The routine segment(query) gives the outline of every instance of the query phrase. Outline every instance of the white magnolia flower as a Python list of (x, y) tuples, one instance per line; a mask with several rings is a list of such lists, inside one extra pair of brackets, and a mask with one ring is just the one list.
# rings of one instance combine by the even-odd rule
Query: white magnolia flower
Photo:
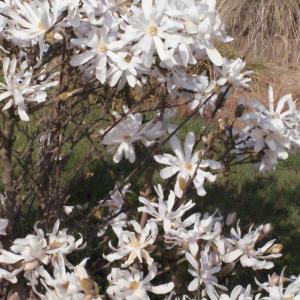
[(190, 216), (183, 221), (177, 220), (177, 222), (173, 222), (174, 224), (173, 226), (165, 237), (166, 242), (172, 245), (173, 248), (176, 245), (190, 251), (192, 255), (196, 256), (199, 250), (199, 240), (209, 241), (213, 241), (220, 235), (221, 231), (221, 226), (220, 219), (214, 215), (205, 214), (201, 217), (201, 213), (197, 213)]
[(51, 0), (51, 4), (53, 13), (56, 20), (63, 15), (63, 13), (67, 12), (66, 20), (65, 25), (68, 26), (78, 27), (80, 23), (80, 0), (67, 0), (63, 1), (59, 0)]
[(0, 101), (7, 99), (8, 101), (1, 110), (6, 110), (13, 106), (16, 106), (21, 120), (25, 121), (29, 121), (29, 117), (26, 111), (26, 105), (31, 102), (35, 102), (40, 103), (45, 102), (47, 97), (45, 90), (58, 84), (58, 81), (48, 82), (42, 83), (35, 85), (31, 85), (32, 77), (33, 76), (32, 69), (28, 67), (26, 60), (20, 65), (20, 69), (21, 70), (17, 71), (17, 62), (16, 58), (11, 59), (7, 57), (3, 59), (3, 72), (5, 84), (0, 82)]
[(103, 17), (104, 5), (103, 1), (91, 0), (82, 0), (83, 4), (82, 9), (85, 13), (87, 17), (89, 22), (93, 25), (103, 25), (104, 22)]
[(82, 249), (85, 245), (83, 243), (82, 237), (76, 241), (74, 237), (66, 233), (66, 229), (59, 231), (59, 219), (55, 224), (52, 232), (48, 236), (48, 241), (43, 230), (35, 226), (35, 234), (29, 234), (24, 238), (19, 238), (15, 240), (10, 248), (11, 252), (4, 250), (0, 250), (0, 262), (7, 265), (21, 262), (22, 268), (26, 271), (35, 269), (40, 263), (48, 265), (52, 257), (60, 253), (64, 257), (74, 251)]
[(242, 73), (243, 69), (245, 68), (246, 64), (243, 60), (239, 58), (237, 59), (230, 59), (224, 58), (223, 60), (223, 64), (220, 68), (216, 68), (221, 78), (217, 81), (218, 84), (222, 86), (228, 83), (234, 86), (235, 87), (241, 87), (248, 88), (249, 86), (249, 82), (251, 82), (251, 78), (244, 77), (253, 73), (252, 71), (246, 71)]
[(8, 225), (8, 219), (1, 219), (0, 217), (0, 236), (2, 235), (6, 235), (6, 229)]
[[(142, 125), (143, 117), (140, 113), (134, 114), (126, 107), (124, 107), (124, 111), (126, 115), (124, 118), (117, 114), (117, 124), (111, 129), (109, 128), (107, 133), (104, 138), (102, 142), (105, 145), (111, 145), (110, 152), (115, 152), (113, 159), (115, 163), (119, 163), (124, 155), (126, 159), (128, 159), (130, 163), (134, 162), (136, 157), (133, 145), (133, 143), (140, 141), (147, 147), (154, 143), (157, 138), (161, 136), (164, 132), (162, 126), (160, 122), (150, 122)], [(105, 135), (106, 130), (102, 131)]]
[(184, 152), (182, 149), (178, 137), (174, 136), (170, 139), (170, 143), (172, 148), (176, 155), (174, 156), (169, 154), (157, 155), (153, 158), (159, 163), (164, 164), (169, 166), (160, 171), (161, 178), (166, 179), (173, 176), (173, 175), (177, 174), (177, 178), (175, 186), (175, 193), (178, 198), (182, 197), (184, 190), (189, 179), (193, 179), (194, 186), (196, 187), (197, 193), (200, 197), (206, 195), (206, 192), (203, 187), (205, 179), (209, 180), (210, 182), (214, 182), (216, 179), (216, 175), (211, 174), (210, 172), (204, 171), (204, 169), (209, 168), (216, 170), (221, 168), (221, 164), (213, 160), (206, 160), (202, 159), (200, 162), (200, 155), (201, 157), (199, 150), (193, 153), (193, 149), (195, 144), (195, 137), (193, 133), (189, 132), (186, 137), (184, 147)]
[[(225, 294), (221, 294), (219, 299), (222, 300), (252, 300), (254, 299), (252, 294), (251, 293), (251, 287), (249, 284), (245, 290), (242, 286), (239, 285), (235, 287), (230, 294), (230, 295)], [(258, 297), (254, 298), (257, 299), (258, 299)]]
[(128, 83), (130, 87), (134, 87), (138, 84), (141, 85), (137, 77), (139, 72), (142, 68), (142, 61), (140, 57), (132, 55), (127, 52), (120, 52), (117, 54), (112, 53), (110, 56), (113, 62), (109, 74), (110, 79), (109, 84), (113, 87), (118, 84), (118, 88), (121, 89)]
[(252, 230), (252, 225), (250, 228), (248, 233), (243, 236), (240, 228), (238, 223), (237, 226), (236, 231), (233, 227), (231, 230), (231, 238), (227, 238), (226, 240), (230, 247), (226, 254), (224, 254), (222, 259), (226, 263), (231, 263), (235, 261), (239, 260), (243, 267), (250, 267), (254, 270), (265, 269), (271, 269), (274, 265), (274, 263), (267, 260), (275, 258), (281, 257), (281, 254), (274, 254), (270, 251), (275, 241), (274, 239), (270, 241), (260, 248), (256, 250), (254, 248), (257, 241), (263, 229), (262, 225), (257, 228), (256, 230)]
[(244, 142), (242, 147), (251, 148), (257, 153), (262, 153), (262, 160), (259, 169), (262, 170), (267, 170), (272, 169), (277, 165), (278, 159), (287, 159), (294, 138), (295, 136), (297, 141), (297, 132), (299, 127), (297, 117), (297, 109), (291, 95), (284, 95), (279, 101), (275, 110), (274, 103), (273, 88), (269, 87), (268, 95), (269, 101), (269, 105), (267, 109), (260, 101), (254, 101), (245, 104), (253, 111), (242, 116), (240, 119), (247, 124), (242, 133), (240, 144)]
[(133, 48), (134, 51), (138, 53), (142, 53), (143, 63), (149, 68), (153, 62), (153, 56), (156, 51), (161, 61), (168, 66), (173, 66), (177, 64), (171, 52), (168, 48), (173, 47), (177, 47), (178, 44), (192, 44), (192, 39), (182, 35), (177, 32), (183, 28), (183, 24), (175, 20), (171, 20), (165, 13), (165, 1), (158, 1), (154, 4), (152, 0), (141, 0), (141, 9), (136, 7), (132, 8), (133, 15), (127, 18), (129, 24), (126, 28), (126, 32), (123, 38), (129, 42), (137, 41)]
[(51, 7), (48, 1), (41, 1), (37, 0), (28, 2), (18, 0), (14, 0), (14, 7), (8, 11), (8, 15), (10, 18), (8, 22), (9, 26), (7, 26), (12, 39), (14, 40), (23, 42), (27, 45), (39, 43), (40, 53), (41, 58), (45, 48), (44, 37), (46, 32), (55, 24), (56, 20), (55, 15), (51, 12)]
[(218, 283), (218, 278), (214, 275), (221, 270), (221, 266), (212, 266), (210, 259), (210, 255), (206, 251), (202, 251), (200, 261), (199, 261), (192, 255), (188, 252), (185, 253), (186, 258), (190, 264), (192, 268), (187, 271), (195, 278), (189, 283), (188, 290), (192, 292), (197, 290), (200, 287), (204, 286), (209, 297), (213, 300), (218, 299), (216, 288), (223, 290), (228, 290), (223, 286)]
[[(38, 292), (34, 284), (31, 285), (34, 291), (41, 299), (46, 300), (74, 300), (95, 299), (91, 297), (95, 293), (93, 283), (90, 279), (85, 269), (85, 266), (87, 259), (84, 260), (71, 271), (73, 272), (69, 272), (66, 267), (65, 262), (62, 256), (58, 255), (57, 259), (53, 264), (53, 277), (42, 265), (39, 269), (39, 275), (42, 279), (41, 282), (46, 291), (45, 295), (40, 292)], [(99, 300), (101, 298), (96, 298)]]
[[(261, 298), (261, 299), (266, 300), (279, 300), (292, 299), (299, 300), (300, 298), (300, 276), (289, 279), (284, 278), (284, 270), (283, 270), (279, 278), (279, 280), (274, 281), (272, 277), (270, 275), (268, 282), (264, 283), (260, 283), (257, 279), (255, 279), (257, 284), (264, 290), (268, 293), (268, 295)], [(285, 284), (286, 280), (288, 284)]]
[(108, 200), (102, 200), (98, 203), (103, 207), (108, 208), (109, 212), (109, 216), (103, 216), (101, 220), (104, 224), (102, 229), (101, 230), (98, 234), (98, 236), (102, 236), (105, 233), (109, 226), (119, 226), (124, 227), (126, 224), (127, 215), (124, 211), (123, 209), (125, 202), (125, 197), (128, 192), (129, 192), (130, 184), (128, 184), (123, 187), (121, 191), (120, 190), (116, 190), (115, 192), (110, 194), (110, 199)]
[(80, 234), (80, 238), (76, 240), (74, 236), (72, 235), (67, 234), (67, 229), (65, 229), (59, 230), (60, 222), (61, 221), (57, 220), (51, 233), (46, 235), (48, 235), (48, 245), (47, 254), (53, 255), (59, 253), (63, 255), (67, 255), (75, 251), (83, 249), (85, 246), (85, 244), (81, 235)]
[(88, 63), (91, 64), (95, 71), (96, 78), (103, 84), (105, 83), (108, 77), (108, 66), (109, 62), (114, 62), (115, 57), (114, 52), (120, 50), (124, 45), (123, 41), (118, 40), (116, 35), (114, 32), (110, 33), (107, 29), (103, 28), (100, 30), (93, 30), (87, 33), (87, 36), (83, 38), (77, 38), (72, 40), (73, 44), (81, 47), (82, 48), (86, 48), (85, 52), (73, 56), (70, 62), (71, 66), (79, 66), (84, 65)]
[(157, 237), (158, 231), (156, 223), (152, 221), (148, 221), (144, 228), (141, 228), (138, 222), (133, 220), (128, 222), (133, 228), (135, 232), (125, 230), (120, 226), (114, 225), (113, 229), (119, 240), (117, 248), (112, 246), (111, 241), (109, 244), (110, 248), (115, 252), (108, 255), (104, 255), (104, 258), (111, 262), (118, 260), (127, 258), (125, 262), (121, 266), (124, 268), (130, 266), (137, 258), (141, 263), (144, 259), (148, 265), (152, 265), (154, 260), (151, 257), (147, 249), (155, 243)]
[(148, 275), (144, 277), (143, 273), (136, 269), (132, 268), (129, 270), (122, 270), (113, 268), (111, 272), (107, 278), (111, 285), (108, 287), (107, 291), (108, 295), (118, 300), (124, 299), (127, 300), (149, 300), (151, 299), (148, 294), (148, 292), (156, 294), (166, 294), (172, 291), (174, 287), (174, 283), (172, 282), (155, 286), (150, 283), (155, 277), (157, 273), (157, 269), (154, 264), (148, 267), (149, 271)]
[(220, 66), (224, 63), (221, 55), (214, 45), (214, 41), (217, 40), (224, 42), (232, 41), (232, 38), (225, 34), (224, 25), (221, 20), (216, 9), (216, 0), (190, 1), (173, 1), (169, 1), (169, 7), (167, 10), (167, 15), (181, 19), (184, 26), (184, 30), (187, 35), (193, 37), (193, 50), (196, 52), (205, 51), (205, 52), (209, 58), (215, 65)]
[(175, 193), (171, 190), (167, 201), (164, 200), (164, 196), (163, 191), (161, 185), (158, 185), (155, 189), (158, 196), (158, 203), (149, 201), (145, 198), (141, 196), (139, 197), (139, 201), (146, 206), (137, 208), (139, 212), (145, 212), (152, 216), (155, 222), (162, 222), (165, 233), (169, 232), (172, 227), (172, 223), (175, 222), (183, 216), (185, 212), (192, 208), (195, 204), (191, 200), (185, 204), (180, 205), (176, 210), (174, 210), (175, 200)]

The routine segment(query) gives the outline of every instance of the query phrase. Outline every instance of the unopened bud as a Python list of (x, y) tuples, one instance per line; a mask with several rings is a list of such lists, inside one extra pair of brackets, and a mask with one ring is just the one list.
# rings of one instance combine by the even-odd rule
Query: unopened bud
[(250, 155), (252, 159), (252, 160), (256, 161), (260, 161), (262, 156), (262, 153), (260, 152), (256, 153), (258, 152), (253, 152), (255, 153), (251, 153), (251, 155)]
[(229, 213), (227, 216), (225, 223), (228, 227), (229, 226), (233, 224), (236, 219), (236, 212), (232, 212), (234, 213)]
[(207, 144), (210, 145), (211, 145), (214, 139), (214, 132), (210, 132), (207, 136)]
[(283, 278), (279, 276), (275, 273), (273, 273), (270, 279), (270, 280), (274, 285), (278, 286), (280, 283), (281, 280), (283, 282), (281, 283), (286, 283), (288, 280), (288, 278), (284, 277)]
[(268, 235), (269, 234), (273, 231), (273, 227), (271, 223), (268, 223), (264, 225), (263, 230), (264, 234)]
[(72, 93), (68, 92), (64, 92), (58, 96), (60, 100), (65, 101), (69, 99), (72, 95)]
[(91, 293), (93, 291), (94, 287), (94, 282), (91, 280), (87, 278), (84, 278), (80, 280), (82, 289), (86, 292), (84, 293)]
[(283, 249), (283, 245), (281, 244), (274, 244), (267, 252), (271, 254), (281, 254), (281, 253)]
[(184, 191), (184, 190), (186, 186), (186, 181), (183, 179), (185, 178), (179, 177), (179, 186), (182, 191)]
[(279, 276), (275, 273), (273, 273), (270, 279), (270, 280), (274, 285), (278, 286), (280, 281), (280, 276)]
[(220, 277), (223, 278), (225, 277), (233, 271), (236, 265), (236, 262), (231, 262), (233, 263), (229, 263), (224, 266), (221, 270), (219, 274)]
[(96, 219), (100, 220), (102, 217), (102, 212), (99, 208), (95, 208), (92, 210), (92, 214)]
[(52, 45), (56, 43), (55, 34), (55, 32), (53, 31), (49, 31), (48, 33), (47, 31), (44, 37), (44, 38), (47, 43)]

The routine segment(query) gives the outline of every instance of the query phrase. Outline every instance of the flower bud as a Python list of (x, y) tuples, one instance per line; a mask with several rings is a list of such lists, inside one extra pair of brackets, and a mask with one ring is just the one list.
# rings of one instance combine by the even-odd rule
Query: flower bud
[(268, 223), (264, 225), (263, 230), (264, 234), (267, 235), (271, 233), (272, 233), (273, 229), (273, 227), (271, 223)]
[(68, 92), (64, 92), (58, 96), (60, 100), (65, 101), (69, 99), (72, 95), (72, 93)]
[(236, 212), (231, 212), (233, 213), (229, 213), (226, 218), (225, 224), (228, 226), (232, 225), (236, 219)]
[(44, 37), (46, 43), (47, 41), (47, 43), (52, 45), (56, 43), (55, 34), (55, 32), (53, 31), (49, 31), (48, 33), (47, 31)]
[(275, 254), (281, 254), (281, 253), (283, 249), (283, 245), (281, 244), (274, 244), (268, 251), (268, 253)]
[(179, 177), (179, 186), (182, 191), (184, 191), (185, 187), (186, 187), (186, 183), (184, 179), (185, 178)]

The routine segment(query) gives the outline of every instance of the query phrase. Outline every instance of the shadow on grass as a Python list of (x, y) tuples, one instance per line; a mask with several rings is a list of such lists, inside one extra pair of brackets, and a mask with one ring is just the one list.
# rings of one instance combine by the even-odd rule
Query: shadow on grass
[(217, 207), (225, 215), (228, 213), (235, 211), (241, 222), (242, 227), (246, 227), (252, 224), (258, 225), (267, 223), (271, 223), (274, 228), (271, 238), (276, 238), (276, 243), (282, 243), (284, 247), (283, 252), (283, 257), (277, 260), (275, 269), (280, 271), (286, 265), (289, 274), (300, 274), (300, 174), (291, 170), (283, 169), (271, 175), (250, 173), (245, 177), (241, 170), (236, 174), (236, 178), (232, 180), (227, 184), (223, 183), (212, 185), (207, 189), (208, 195), (199, 202), (198, 207), (199, 211), (214, 211)]

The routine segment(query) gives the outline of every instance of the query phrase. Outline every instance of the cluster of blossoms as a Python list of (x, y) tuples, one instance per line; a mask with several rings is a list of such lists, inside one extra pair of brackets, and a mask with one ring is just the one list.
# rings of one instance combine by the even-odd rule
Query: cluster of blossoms
[[(232, 271), (238, 262), (243, 266), (254, 270), (271, 269), (273, 265), (272, 259), (280, 257), (281, 246), (272, 239), (263, 246), (257, 249), (256, 243), (266, 236), (270, 225), (260, 226), (256, 229), (250, 228), (248, 233), (243, 235), (238, 224), (227, 233), (234, 220), (233, 216), (229, 215), (224, 223), (222, 216), (217, 212), (212, 215), (195, 213), (184, 217), (195, 205), (191, 200), (178, 206), (175, 194), (172, 190), (165, 201), (161, 185), (156, 188), (158, 199), (150, 201), (143, 197), (138, 200), (144, 205), (137, 210), (150, 216), (144, 227), (134, 220), (110, 225), (117, 236), (118, 242), (117, 247), (110, 246), (114, 252), (103, 257), (110, 262), (122, 260), (120, 268), (113, 267), (107, 278), (109, 283), (106, 292), (110, 299), (126, 300), (135, 299), (150, 299), (148, 292), (160, 295), (169, 294), (165, 299), (192, 299), (193, 292), (201, 290), (201, 299), (267, 299), (271, 300), (297, 298), (300, 294), (300, 284), (299, 277), (284, 278), (284, 274), (270, 276), (268, 282), (262, 283), (256, 280), (259, 291), (252, 289), (250, 285), (246, 288), (237, 285), (231, 293), (227, 294), (228, 288), (220, 283), (219, 275), (229, 266)], [(0, 269), (0, 281), (6, 280), (12, 283), (18, 283), (18, 276), (22, 273), (34, 293), (41, 299), (71, 299), (78, 300), (82, 299), (100, 300), (99, 290), (96, 283), (90, 278), (85, 268), (87, 258), (75, 266), (70, 263), (66, 256), (85, 247), (81, 238), (76, 241), (72, 235), (68, 235), (66, 229), (59, 231), (59, 221), (57, 221), (51, 233), (45, 235), (43, 231), (35, 225), (35, 234), (29, 234), (24, 238), (15, 240), (9, 251), (1, 249), (0, 262), (6, 269)], [(179, 263), (186, 261), (190, 264), (188, 271), (193, 278), (187, 288), (190, 295), (177, 295), (174, 282), (154, 286), (151, 282), (158, 274), (158, 265), (155, 260), (158, 241), (166, 243), (166, 248), (171, 249), (177, 246)], [(1, 218), (2, 230), (1, 234), (4, 235), (8, 221)], [(149, 271), (145, 277), (141, 267), (144, 263)], [(158, 234), (160, 228), (164, 231), (163, 237)]]
[(260, 156), (260, 161), (259, 170), (267, 170), (274, 169), (278, 163), (278, 159), (288, 159), (289, 153), (293, 153), (299, 149), (300, 145), (300, 133), (299, 112), (297, 109), (296, 103), (290, 94), (283, 96), (278, 102), (276, 108), (275, 107), (273, 89), (270, 85), (268, 93), (268, 109), (261, 102), (257, 101), (246, 102), (245, 104), (250, 110), (250, 112), (246, 113), (240, 118), (242, 122), (246, 124), (241, 133), (241, 138), (238, 142), (238, 149), (244, 151), (252, 151)]
[[(230, 293), (223, 278), (237, 268), (248, 268), (256, 271), (273, 269), (273, 259), (281, 257), (281, 245), (272, 240), (262, 245), (262, 241), (267, 235), (267, 226), (250, 227), (244, 235), (238, 221), (234, 228), (229, 216), (225, 221), (218, 210), (211, 214), (194, 211), (196, 203), (186, 199), (189, 186), (194, 185), (198, 196), (204, 197), (206, 181), (215, 182), (224, 167), (203, 143), (203, 139), (192, 132), (187, 133), (182, 147), (178, 126), (172, 123), (177, 114), (176, 104), (181, 105), (194, 115), (210, 121), (225, 99), (229, 88), (248, 88), (251, 81), (243, 60), (223, 58), (216, 46), (218, 42), (228, 42), (232, 40), (226, 33), (217, 11), (215, 0), (136, 0), (132, 1), (102, 0), (0, 0), (0, 39), (14, 46), (7, 49), (1, 46), (0, 50), (7, 55), (12, 51), (16, 55), (2, 59), (4, 80), (0, 84), (0, 101), (5, 101), (2, 111), (16, 112), (22, 121), (28, 121), (33, 101), (37, 105), (48, 100), (47, 90), (51, 88), (55, 91), (60, 87), (58, 96), (73, 94), (63, 84), (63, 73), (47, 72), (47, 57), (53, 54), (55, 47), (61, 47), (64, 53), (62, 65), (66, 64), (70, 70), (81, 77), (83, 85), (95, 82), (106, 89), (127, 93), (133, 89), (140, 90), (154, 79), (165, 92), (168, 99), (175, 107), (158, 107), (154, 119), (125, 105), (121, 112), (112, 112), (113, 125), (100, 131), (101, 142), (113, 156), (113, 163), (120, 163), (123, 157), (133, 164), (139, 152), (149, 147), (152, 162), (165, 165), (160, 171), (161, 180), (169, 179), (166, 186), (173, 186), (166, 200), (162, 185), (154, 186), (157, 196), (141, 195), (138, 199), (141, 204), (133, 214), (126, 213), (125, 205), (130, 185), (117, 186), (108, 199), (99, 202), (99, 207), (109, 213), (101, 218), (102, 227), (98, 234), (99, 239), (112, 232), (116, 237), (108, 243), (111, 253), (101, 253), (109, 270), (106, 274), (108, 287), (101, 290), (110, 300), (141, 300), (160, 295), (166, 299), (200, 299), (223, 300), (262, 299), (279, 300), (300, 299), (300, 277), (270, 276), (267, 283), (256, 281), (259, 288), (236, 286)], [(60, 230), (58, 221), (49, 235), (35, 225), (35, 233), (14, 240), (9, 250), (0, 249), (0, 282), (18, 283), (22, 274), (34, 294), (41, 299), (100, 300), (97, 284), (89, 277), (86, 268), (88, 257), (74, 266), (67, 257), (85, 246), (82, 236), (77, 240), (65, 230)], [(275, 168), (278, 159), (286, 159), (289, 153), (297, 151), (300, 146), (300, 114), (291, 96), (287, 95), (280, 99), (275, 110), (273, 90), (269, 88), (269, 109), (257, 101), (243, 103), (248, 109), (239, 119), (245, 125), (234, 142), (233, 151), (239, 157), (249, 154), (257, 154), (261, 171)], [(175, 257), (176, 264), (187, 263), (186, 273), (190, 280), (186, 290), (177, 289), (175, 278), (168, 278), (168, 268), (163, 268), (161, 249)], [(214, 65), (215, 78), (190, 69), (205, 59)], [(0, 218), (0, 236), (5, 236), (8, 220)], [(41, 144), (51, 143), (51, 136), (41, 135)], [(66, 214), (72, 216), (74, 206), (63, 206)], [(169, 141), (172, 153), (159, 149)], [(155, 284), (162, 274), (164, 284)], [(142, 213), (138, 223), (138, 213)]]
[[(92, 300), (100, 300), (100, 297), (94, 297), (97, 291), (93, 282), (89, 277), (85, 267), (87, 260), (86, 258), (78, 265), (74, 266), (68, 261), (67, 256), (76, 251), (83, 249), (85, 245), (81, 236), (77, 241), (74, 236), (67, 234), (67, 229), (59, 230), (60, 223), (58, 219), (51, 233), (45, 234), (43, 230), (35, 226), (35, 234), (29, 234), (24, 238), (15, 239), (9, 251), (0, 248), (0, 265), (4, 265), (5, 269), (0, 268), (0, 281), (4, 279), (12, 283), (17, 283), (20, 273), (28, 281), (28, 285), (31, 286), (33, 292), (42, 299), (48, 300), (53, 299), (86, 299), (87, 295)], [(3, 222), (3, 230), (0, 235), (5, 233), (5, 229), (9, 221), (1, 219), (1, 226)], [(42, 287), (45, 292), (37, 290)]]
[[(80, 68), (86, 82), (94, 76), (102, 83), (122, 89), (127, 84), (132, 87), (145, 85), (149, 78), (153, 77), (166, 84), (170, 93), (190, 101), (194, 100), (192, 107), (199, 106), (204, 100), (216, 87), (228, 83), (246, 87), (250, 79), (245, 77), (249, 72), (241, 73), (245, 65), (242, 60), (228, 60), (222, 57), (214, 44), (216, 41), (223, 42), (228, 42), (232, 40), (224, 31), (224, 26), (218, 14), (215, 1), (202, 0), (170, 1), (163, 0), (118, 1), (93, 1), (89, 0), (65, 1), (55, 0), (35, 1), (6, 0), (0, 2), (2, 14), (0, 18), (0, 37), (5, 39), (22, 49), (33, 47), (38, 48), (37, 65), (41, 64), (42, 60), (54, 44), (61, 43), (67, 38), (66, 31), (72, 29), (74, 37), (68, 43), (70, 48), (74, 53), (70, 61), (71, 66)], [(40, 102), (45, 101), (44, 93), (37, 98), (31, 95), (56, 85), (55, 81), (48, 85), (38, 85), (30, 86), (32, 69), (25, 71), (27, 66), (24, 62), (21, 73), (16, 73), (12, 66), (9, 78), (5, 77), (6, 83), (4, 89), (11, 91), (2, 95), (1, 100), (11, 96), (6, 108), (14, 104), (18, 109), (22, 120), (28, 120), (25, 110), (25, 102), (34, 100)], [(221, 78), (217, 81), (210, 81), (204, 73), (199, 76), (195, 74), (189, 75), (186, 71), (187, 66), (196, 64), (198, 59), (209, 58), (217, 67)], [(26, 54), (21, 50), (20, 55), (26, 58)], [(25, 77), (20, 84), (19, 80), (24, 74)]]

